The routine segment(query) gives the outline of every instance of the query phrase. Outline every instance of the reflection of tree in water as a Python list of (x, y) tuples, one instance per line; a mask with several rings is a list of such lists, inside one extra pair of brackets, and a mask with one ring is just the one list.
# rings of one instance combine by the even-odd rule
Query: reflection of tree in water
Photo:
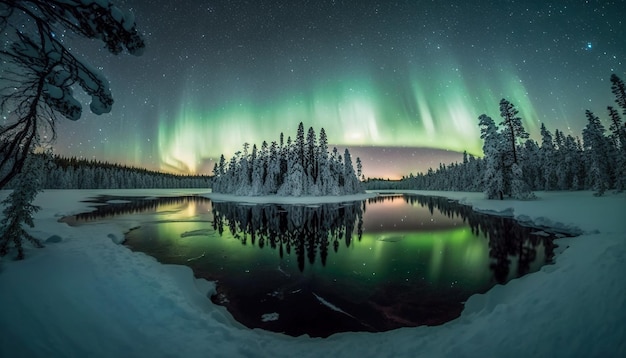
[[(94, 203), (95, 210), (91, 212), (77, 214), (63, 219), (62, 221), (68, 222), (77, 221), (83, 222), (104, 219), (119, 215), (143, 213), (147, 211), (155, 211), (159, 206), (170, 205), (180, 205), (192, 202), (197, 203), (210, 203), (209, 199), (203, 197), (197, 196), (165, 197), (158, 198), (150, 197), (133, 197), (111, 196), (99, 196), (96, 198), (84, 202)], [(113, 200), (126, 201), (118, 203), (108, 203)]]
[(454, 201), (441, 197), (417, 196), (404, 196), (404, 200), (411, 205), (418, 204), (423, 207), (428, 207), (431, 214), (436, 210), (451, 218), (459, 217), (471, 227), (472, 233), (479, 235), (482, 231), (489, 240), (489, 254), (492, 259), (491, 268), (498, 283), (505, 283), (510, 272), (511, 257), (517, 257), (517, 276), (519, 277), (529, 272), (531, 263), (536, 259), (537, 254), (536, 249), (541, 244), (544, 248), (544, 263), (550, 263), (554, 256), (554, 234), (539, 235), (534, 234), (538, 229), (521, 225), (512, 218), (488, 215), (477, 212), (467, 205), (461, 205)]
[(268, 245), (273, 249), (278, 249), (281, 259), (285, 253), (290, 254), (293, 248), (297, 257), (299, 269), (304, 270), (306, 256), (310, 264), (314, 263), (319, 251), (321, 262), (325, 266), (329, 248), (331, 244), (335, 252), (339, 249), (340, 241), (344, 240), (348, 248), (351, 244), (356, 227), (357, 240), (361, 239), (362, 231), (364, 203), (360, 202), (336, 204), (325, 204), (317, 206), (275, 205), (246, 205), (224, 202), (213, 202), (214, 229), (222, 236), (224, 227), (228, 227), (229, 231), (245, 245), (250, 241), (253, 245), (257, 243), (261, 248)]

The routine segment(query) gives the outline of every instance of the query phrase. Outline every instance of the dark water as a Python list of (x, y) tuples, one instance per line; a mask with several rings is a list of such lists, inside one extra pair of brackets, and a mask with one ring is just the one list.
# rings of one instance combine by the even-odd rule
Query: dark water
[[(537, 270), (553, 259), (554, 234), (535, 228), (521, 226), (512, 219), (485, 215), (443, 198), (397, 195), (387, 195), (361, 202), (307, 206), (297, 205), (251, 205), (215, 202), (199, 197), (169, 198), (161, 199), (127, 198), (130, 202), (100, 206), (96, 212), (66, 218), (68, 222), (90, 223), (130, 220), (141, 224), (126, 235), (126, 245), (134, 250), (144, 252), (164, 263), (184, 264), (191, 267), (197, 276), (217, 281), (218, 293), (212, 300), (226, 307), (238, 321), (251, 328), (258, 327), (295, 336), (305, 334), (324, 337), (337, 332), (350, 331), (382, 331), (408, 326), (442, 324), (459, 316), (465, 300), (473, 294), (484, 292), (495, 285)], [(97, 202), (121, 198), (101, 197)]]

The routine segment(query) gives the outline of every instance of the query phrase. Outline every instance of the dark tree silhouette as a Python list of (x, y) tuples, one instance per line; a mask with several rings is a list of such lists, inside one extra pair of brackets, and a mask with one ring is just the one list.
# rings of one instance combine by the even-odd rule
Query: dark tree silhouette
[(82, 113), (82, 106), (73, 94), (73, 87), (78, 84), (91, 98), (90, 110), (96, 114), (108, 113), (114, 101), (106, 78), (71, 52), (68, 42), (58, 39), (57, 34), (71, 32), (85, 38), (101, 40), (111, 53), (118, 54), (125, 50), (134, 55), (140, 55), (144, 48), (144, 41), (136, 29), (134, 18), (131, 13), (125, 13), (108, 1), (68, 0), (0, 0), (0, 30), (3, 34), (4, 45), (0, 51), (0, 59), (2, 63), (2, 81), (0, 85), (0, 110), (9, 120), (8, 124), (0, 127), (0, 187), (4, 186), (21, 170), (28, 155), (39, 143), (41, 132), (48, 131), (54, 139), (54, 129), (59, 116), (78, 121)]
[(518, 164), (517, 142), (522, 139), (527, 139), (529, 135), (522, 126), (521, 118), (517, 116), (518, 111), (512, 103), (503, 98), (500, 102), (500, 113), (503, 120), (500, 124), (505, 126), (502, 134), (505, 140), (510, 147), (512, 158), (512, 164)]
[(9, 251), (11, 244), (17, 249), (17, 254), (16, 258), (20, 260), (24, 258), (23, 242), (25, 238), (35, 246), (39, 248), (43, 247), (40, 241), (25, 231), (21, 224), (27, 224), (30, 228), (34, 226), (32, 215), (41, 209), (31, 203), (39, 191), (39, 182), (43, 168), (41, 167), (42, 161), (39, 161), (30, 154), (26, 159), (23, 171), (16, 177), (18, 184), (15, 190), (1, 203), (6, 205), (3, 211), (3, 218), (0, 222), (0, 257), (5, 256)]
[(616, 74), (612, 74), (610, 78), (611, 84), (612, 82), (611, 90), (615, 97), (615, 101), (622, 110), (624, 115), (626, 115), (626, 85)]

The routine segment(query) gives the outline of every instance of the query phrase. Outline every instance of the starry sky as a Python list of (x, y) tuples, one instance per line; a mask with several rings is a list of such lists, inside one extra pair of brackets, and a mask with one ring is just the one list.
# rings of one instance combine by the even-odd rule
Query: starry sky
[(86, 110), (79, 122), (60, 121), (54, 151), (60, 155), (85, 157), (177, 173), (210, 173), (221, 153), (230, 158), (245, 143), (277, 142), (280, 132), (294, 137), (299, 122), (316, 129), (325, 128), (330, 142), (342, 151), (346, 147), (363, 160), (364, 174), (369, 177), (395, 178), (460, 159), (462, 150), (480, 156), (482, 146), (476, 119), (484, 112), (500, 122), (498, 103), (503, 96), (515, 104), (530, 135), (538, 140), (540, 123), (579, 136), (585, 124), (584, 109), (589, 109), (606, 119), (606, 106), (613, 104), (609, 78), (612, 72), (626, 80), (626, 1), (323, 1), (212, 1), (192, 0), (166, 1), (128, 0), (115, 2), (119, 7), (133, 11), (147, 44), (143, 57), (109, 55), (99, 43), (66, 36), (73, 50), (108, 77), (116, 101), (110, 114), (95, 116)]

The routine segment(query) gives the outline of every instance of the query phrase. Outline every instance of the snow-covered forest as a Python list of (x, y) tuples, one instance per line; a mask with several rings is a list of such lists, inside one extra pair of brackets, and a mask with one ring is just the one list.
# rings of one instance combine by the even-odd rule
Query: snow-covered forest
[[(40, 182), (39, 188), (44, 189), (125, 189), (170, 188), (174, 189), (185, 188), (208, 188), (211, 184), (210, 176), (194, 175), (179, 175), (154, 171), (138, 168), (98, 161), (72, 158), (65, 158), (44, 153), (31, 155)], [(13, 189), (19, 185), (16, 177), (8, 183), (6, 189)]]
[(214, 169), (213, 192), (230, 194), (255, 196), (276, 194), (283, 196), (305, 196), (346, 195), (364, 192), (359, 179), (362, 170), (360, 158), (356, 159), (356, 174), (349, 150), (345, 149), (343, 157), (335, 147), (329, 154), (327, 136), (324, 129), (320, 130), (319, 141), (313, 127), (309, 128), (305, 138), (303, 123), (299, 123), (295, 141), (288, 137), (285, 144), (283, 132), (281, 133), (279, 143), (274, 141), (270, 144), (264, 141), (260, 148), (245, 143), (242, 151), (237, 152), (229, 161), (222, 155)]
[(582, 132), (582, 138), (556, 129), (553, 134), (543, 123), (541, 127), (541, 143), (531, 139), (525, 130), (514, 106), (504, 98), (500, 103), (501, 124), (497, 125), (492, 118), (484, 114), (479, 117), (484, 158), (477, 158), (464, 152), (462, 163), (442, 164), (435, 170), (429, 169), (427, 173), (410, 174), (399, 181), (369, 180), (364, 184), (367, 189), (404, 189), (470, 191), (484, 191), (489, 199), (507, 196), (523, 199), (532, 197), (532, 190), (593, 190), (600, 196), (607, 190), (621, 191), (626, 189), (626, 124), (622, 122), (619, 111), (626, 115), (626, 88), (622, 80), (613, 73), (611, 77), (612, 89), (619, 110), (608, 105), (609, 123), (608, 131), (600, 118), (588, 110), (585, 114), (587, 123)]

